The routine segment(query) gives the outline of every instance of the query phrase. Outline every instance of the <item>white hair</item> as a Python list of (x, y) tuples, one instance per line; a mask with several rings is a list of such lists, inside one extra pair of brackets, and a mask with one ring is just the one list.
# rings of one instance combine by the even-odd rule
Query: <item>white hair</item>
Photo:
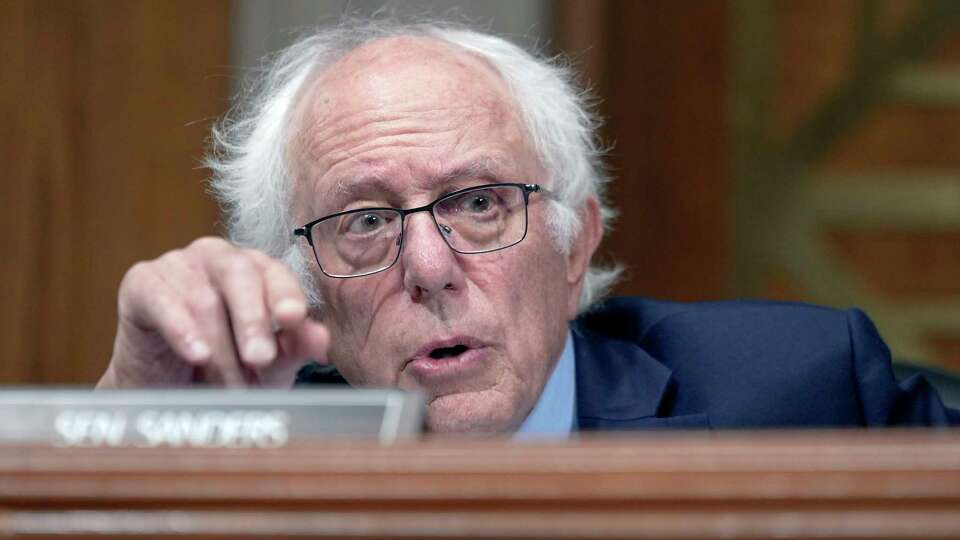
[[(211, 189), (221, 204), (228, 235), (236, 245), (253, 248), (285, 261), (299, 276), (310, 303), (317, 308), (321, 302), (304, 248), (295, 241), (292, 205), (294, 182), (288, 161), (297, 102), (307, 82), (358, 47), (375, 40), (404, 36), (431, 38), (461, 48), (486, 60), (503, 78), (511, 94), (531, 142), (548, 176), (543, 183), (557, 195), (550, 205), (548, 224), (556, 249), (566, 255), (582, 224), (577, 210), (591, 197), (599, 200), (604, 228), (608, 228), (615, 212), (605, 204), (605, 186), (608, 180), (601, 163), (603, 151), (595, 135), (599, 122), (591, 109), (590, 94), (577, 88), (570, 66), (562, 59), (537, 56), (504, 39), (449, 23), (406, 23), (392, 20), (348, 19), (335, 26), (316, 30), (265, 62), (264, 74), (240, 94), (237, 104), (213, 130), (211, 149), (204, 163), (212, 170)], [(619, 275), (620, 267), (603, 268), (591, 265), (586, 274), (579, 305), (582, 311), (607, 292)]]

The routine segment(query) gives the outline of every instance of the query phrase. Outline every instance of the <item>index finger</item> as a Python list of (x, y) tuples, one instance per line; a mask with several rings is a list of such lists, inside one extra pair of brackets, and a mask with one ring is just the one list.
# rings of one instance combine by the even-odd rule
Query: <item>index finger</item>
[(251, 258), (261, 267), (264, 277), (265, 299), (273, 322), (277, 330), (289, 330), (299, 327), (307, 317), (308, 311), (307, 300), (298, 278), (287, 265), (260, 252), (256, 251), (251, 253)]

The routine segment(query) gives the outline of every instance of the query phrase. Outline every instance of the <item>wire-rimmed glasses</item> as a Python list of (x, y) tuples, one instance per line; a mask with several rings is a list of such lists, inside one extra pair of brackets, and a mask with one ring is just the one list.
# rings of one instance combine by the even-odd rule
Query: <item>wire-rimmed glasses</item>
[(539, 184), (494, 183), (463, 189), (449, 193), (424, 206), (408, 209), (381, 207), (355, 209), (336, 213), (320, 218), (294, 230), (294, 235), (306, 238), (323, 273), (329, 277), (344, 278), (365, 276), (389, 269), (398, 259), (403, 247), (404, 220), (408, 215), (420, 212), (429, 212), (441, 236), (452, 250), (461, 254), (487, 253), (511, 247), (524, 239), (527, 231), (527, 209), (530, 194), (543, 191)]

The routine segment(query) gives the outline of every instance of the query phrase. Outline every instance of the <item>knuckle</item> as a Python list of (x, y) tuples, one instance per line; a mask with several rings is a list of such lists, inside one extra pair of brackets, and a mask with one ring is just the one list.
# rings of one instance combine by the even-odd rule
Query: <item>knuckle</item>
[(156, 259), (156, 263), (169, 268), (186, 267), (190, 266), (189, 258), (185, 251), (181, 249), (176, 249), (165, 253)]
[(230, 312), (239, 325), (243, 326), (248, 324), (259, 325), (266, 319), (266, 307), (262, 298), (258, 297), (256, 298), (241, 298), (235, 299), (234, 303), (230, 307)]
[(268, 268), (268, 272), (271, 278), (279, 282), (279, 285), (292, 288), (300, 289), (299, 278), (287, 264), (278, 260), (273, 260)]
[(126, 272), (121, 280), (119, 289), (121, 296), (129, 294), (135, 290), (147, 279), (151, 272), (151, 262), (140, 261), (132, 265)]
[(209, 287), (203, 287), (188, 296), (192, 310), (203, 315), (208, 316), (221, 310), (221, 299), (219, 294), (213, 289)]
[(170, 321), (162, 331), (167, 341), (172, 344), (175, 343), (182, 343), (186, 341), (189, 333), (185, 327), (176, 323), (176, 321)]
[(243, 248), (239, 251), (247, 256), (256, 261), (261, 261), (266, 263), (273, 260), (270, 256), (256, 249), (250, 248)]
[(159, 257), (157, 259), (158, 262), (172, 263), (176, 263), (182, 261), (185, 255), (184, 249), (174, 249), (164, 253)]
[(238, 253), (224, 258), (223, 262), (223, 266), (226, 271), (233, 274), (250, 273), (255, 270), (255, 264), (251, 258), (244, 254)]
[(213, 236), (205, 236), (196, 239), (188, 245), (187, 249), (191, 251), (207, 252), (211, 251), (220, 250), (231, 245), (228, 242), (221, 238)]
[(244, 331), (249, 330), (258, 331), (266, 325), (267, 315), (266, 308), (262, 300), (245, 303), (245, 305), (239, 306), (231, 310), (240, 330)]
[(247, 338), (257, 336), (270, 335), (270, 329), (263, 317), (253, 317), (241, 322), (235, 332), (237, 336), (241, 336)]
[(138, 261), (129, 268), (126, 273), (124, 277), (125, 281), (127, 279), (134, 280), (141, 279), (145, 273), (149, 272), (150, 263), (143, 261)]

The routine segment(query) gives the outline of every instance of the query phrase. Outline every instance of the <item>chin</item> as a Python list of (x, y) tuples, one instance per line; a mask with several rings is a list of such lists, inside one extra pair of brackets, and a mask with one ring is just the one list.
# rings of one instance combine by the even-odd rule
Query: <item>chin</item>
[(512, 433), (518, 428), (524, 417), (517, 402), (518, 400), (494, 391), (487, 391), (450, 394), (437, 397), (429, 402), (426, 413), (426, 429), (431, 432), (443, 433), (486, 434), (490, 435)]

